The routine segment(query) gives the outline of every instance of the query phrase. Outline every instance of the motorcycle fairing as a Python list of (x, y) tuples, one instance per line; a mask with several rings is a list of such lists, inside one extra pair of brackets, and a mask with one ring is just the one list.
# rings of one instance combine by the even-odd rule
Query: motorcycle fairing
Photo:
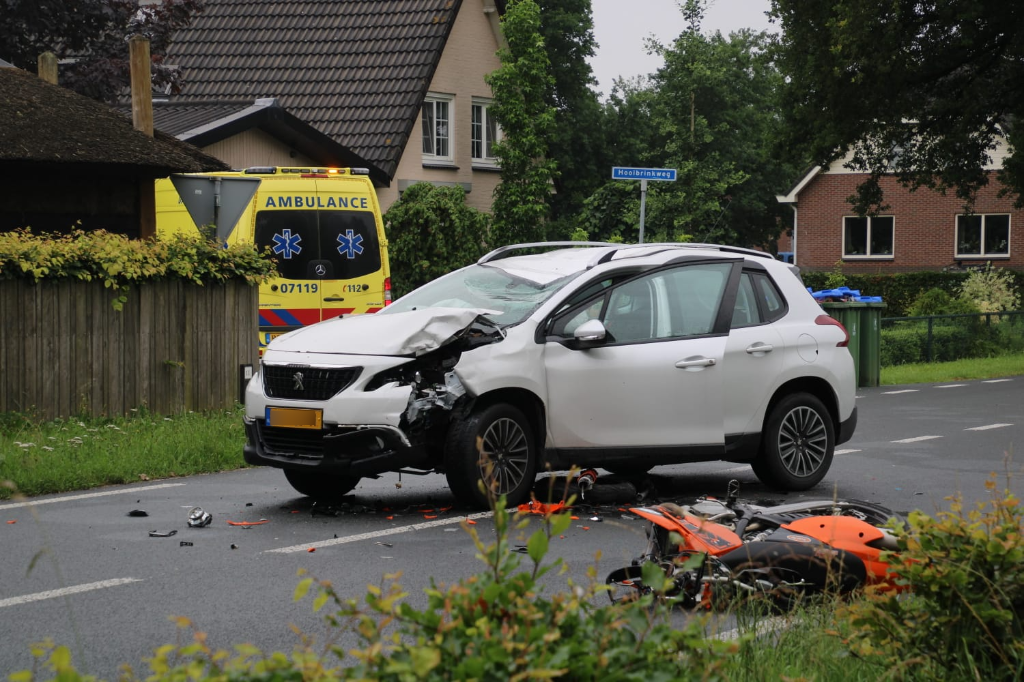
[(886, 535), (878, 528), (857, 518), (842, 516), (816, 516), (798, 519), (782, 525), (781, 528), (814, 538), (834, 548), (853, 553), (864, 562), (871, 584), (886, 581), (889, 570), (887, 565), (880, 560), (880, 549), (870, 544), (882, 542)]
[(651, 508), (631, 508), (630, 511), (664, 529), (678, 533), (686, 543), (685, 548), (691, 550), (717, 556), (742, 546), (742, 540), (730, 529), (720, 524), (685, 513), (678, 515), (662, 506)]

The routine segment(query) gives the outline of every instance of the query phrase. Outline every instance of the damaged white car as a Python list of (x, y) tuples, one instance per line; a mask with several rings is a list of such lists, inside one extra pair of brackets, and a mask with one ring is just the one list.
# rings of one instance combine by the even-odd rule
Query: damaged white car
[(479, 482), (516, 504), (528, 500), (537, 471), (599, 466), (620, 473), (643, 473), (658, 465), (715, 460), (749, 463), (763, 483), (785, 490), (806, 490), (821, 481), (830, 467), (835, 446), (851, 438), (856, 422), (854, 366), (843, 325), (825, 314), (803, 286), (795, 268), (756, 251), (714, 245), (550, 243), (504, 247), (405, 296), (378, 313), (324, 321), (272, 340), (246, 393), (246, 462), (281, 468), (296, 491), (315, 497), (338, 496), (352, 490), (361, 478), (389, 472), (444, 472), (455, 498), (478, 507), (488, 504)]

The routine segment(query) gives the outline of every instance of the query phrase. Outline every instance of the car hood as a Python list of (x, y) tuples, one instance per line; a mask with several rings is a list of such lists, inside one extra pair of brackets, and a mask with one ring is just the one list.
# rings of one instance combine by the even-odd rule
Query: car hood
[[(273, 340), (267, 348), (274, 351), (364, 355), (417, 356), (436, 349), (448, 343), (472, 326), (480, 316), (490, 311), (481, 309), (444, 308), (427, 308), (405, 312), (365, 314), (333, 319), (298, 329)], [(485, 326), (496, 332), (495, 326), (489, 322)]]

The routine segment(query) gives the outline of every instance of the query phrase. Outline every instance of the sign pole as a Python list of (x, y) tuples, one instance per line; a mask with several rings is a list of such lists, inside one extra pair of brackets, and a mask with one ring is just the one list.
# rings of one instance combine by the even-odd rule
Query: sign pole
[(639, 223), (639, 244), (644, 244), (645, 207), (647, 190), (647, 179), (641, 179), (641, 197)]
[(639, 245), (644, 243), (646, 197), (649, 180), (674, 182), (677, 177), (677, 169), (632, 168), (628, 167), (612, 167), (612, 179), (621, 180), (641, 180), (641, 197), (639, 221)]

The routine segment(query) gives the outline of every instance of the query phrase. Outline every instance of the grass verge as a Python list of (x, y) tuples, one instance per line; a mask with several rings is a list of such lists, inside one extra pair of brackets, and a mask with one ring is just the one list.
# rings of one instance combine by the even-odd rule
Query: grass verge
[(882, 367), (880, 374), (880, 385), (896, 385), (985, 379), (1024, 375), (1024, 354), (1012, 354), (997, 357), (968, 359), (939, 363), (919, 363)]
[(245, 437), (242, 425), (243, 409), (239, 406), (231, 410), (203, 413), (191, 413), (170, 417), (137, 411), (131, 417), (106, 419), (72, 418), (39, 423), (24, 415), (10, 413), (0, 414), (0, 483), (11, 482), (0, 487), (0, 499), (10, 498), (15, 491), (28, 496), (85, 489), (100, 486), (229, 470), (245, 466), (241, 455)]

